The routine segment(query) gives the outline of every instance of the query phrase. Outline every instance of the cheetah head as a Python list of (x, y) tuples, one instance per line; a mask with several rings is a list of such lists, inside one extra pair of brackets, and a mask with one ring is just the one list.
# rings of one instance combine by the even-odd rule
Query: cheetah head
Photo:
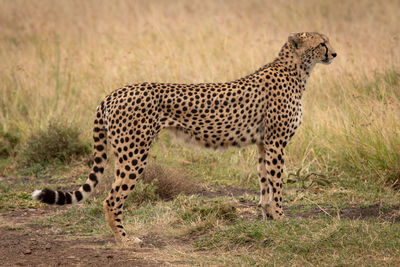
[(313, 32), (303, 32), (301, 33), (293, 33), (289, 36), (288, 40), (290, 44), (294, 47), (294, 51), (302, 60), (306, 60), (310, 63), (317, 63), (330, 64), (337, 55), (337, 54), (330, 44), (328, 38), (324, 35), (319, 33)]

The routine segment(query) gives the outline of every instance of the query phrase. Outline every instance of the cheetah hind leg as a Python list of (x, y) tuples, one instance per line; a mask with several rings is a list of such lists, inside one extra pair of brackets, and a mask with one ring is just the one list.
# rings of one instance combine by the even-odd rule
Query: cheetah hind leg
[(105, 214), (106, 220), (113, 233), (117, 244), (141, 246), (142, 242), (140, 239), (133, 237), (128, 237), (125, 230), (122, 220), (123, 207), (125, 200), (132, 191), (133, 190), (138, 179), (142, 175), (147, 162), (146, 160), (148, 152), (146, 150), (145, 154), (130, 158), (122, 163), (117, 159), (115, 163), (115, 180), (112, 185), (112, 189), (103, 203), (103, 207)]
[(110, 227), (114, 235), (115, 240), (118, 245), (129, 247), (133, 246), (134, 247), (142, 247), (143, 243), (144, 242), (140, 239), (136, 237), (128, 237), (125, 232), (121, 233), (121, 228), (117, 227), (116, 222), (115, 224), (116, 218), (116, 217), (112, 211), (108, 206), (106, 200), (103, 203), (103, 210), (104, 210), (107, 223)]

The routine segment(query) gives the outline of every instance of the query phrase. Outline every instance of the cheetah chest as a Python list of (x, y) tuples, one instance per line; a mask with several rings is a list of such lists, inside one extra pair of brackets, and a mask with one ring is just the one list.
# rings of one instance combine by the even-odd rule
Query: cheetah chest
[(289, 141), (296, 132), (301, 124), (302, 116), (302, 107), (301, 103), (299, 99), (291, 100), (286, 98), (285, 101), (281, 101), (282, 105), (274, 105), (268, 110), (266, 124), (266, 132), (268, 139), (280, 137), (286, 141)]

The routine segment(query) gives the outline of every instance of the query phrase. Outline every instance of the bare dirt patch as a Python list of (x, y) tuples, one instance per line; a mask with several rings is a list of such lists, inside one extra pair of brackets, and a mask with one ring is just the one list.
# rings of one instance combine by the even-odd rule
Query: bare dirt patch
[(159, 266), (167, 263), (158, 260), (139, 258), (138, 253), (147, 251), (156, 248), (164, 247), (166, 245), (157, 236), (151, 235), (141, 237), (144, 242), (143, 248), (125, 248), (117, 247), (112, 236), (97, 238), (90, 235), (73, 235), (56, 227), (48, 227), (31, 223), (32, 221), (63, 212), (68, 208), (62, 207), (58, 210), (53, 207), (45, 207), (38, 209), (32, 209), (11, 211), (1, 215), (0, 220), (0, 266), (107, 266), (115, 264), (119, 266)]
[(74, 265), (89, 266), (102, 266), (114, 264), (118, 264), (118, 266), (158, 266), (163, 263), (161, 262), (135, 258), (135, 252), (131, 250), (118, 248), (119, 249), (101, 249), (101, 247), (113, 242), (112, 238), (106, 239), (96, 239), (88, 237), (81, 237), (71, 236), (62, 233), (58, 234), (52, 233), (36, 225), (28, 225), (22, 229), (11, 229), (7, 227), (0, 227), (0, 236), (2, 237), (0, 241), (0, 265), (5, 266), (68, 266)]

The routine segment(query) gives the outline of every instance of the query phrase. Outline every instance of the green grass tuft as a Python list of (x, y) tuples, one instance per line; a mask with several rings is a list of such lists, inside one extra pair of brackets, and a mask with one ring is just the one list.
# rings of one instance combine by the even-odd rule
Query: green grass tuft
[(202, 200), (198, 202), (191, 202), (186, 208), (182, 210), (180, 215), (183, 220), (189, 222), (200, 220), (217, 219), (228, 221), (234, 221), (238, 216), (236, 207), (231, 203), (218, 199), (217, 200), (205, 201), (207, 200)]
[(140, 206), (145, 205), (159, 201), (161, 198), (159, 194), (157, 192), (158, 188), (156, 182), (157, 184), (157, 180), (156, 180), (149, 183), (138, 182), (135, 187), (134, 192), (130, 194), (125, 203), (127, 203), (124, 205), (128, 207), (132, 204), (135, 204), (135, 206)]
[(20, 139), (18, 136), (13, 133), (9, 132), (5, 132), (4, 129), (3, 131), (0, 124), (0, 158), (7, 157), (11, 156), (15, 151), (14, 150), (18, 143), (19, 143)]
[(196, 244), (198, 248), (207, 250), (216, 248), (227, 250), (244, 249), (247, 253), (250, 249), (252, 257), (257, 258), (262, 262), (267, 261), (290, 266), (294, 264), (307, 263), (306, 265), (339, 265), (357, 262), (361, 265), (365, 264), (369, 265), (380, 261), (379, 256), (374, 254), (376, 250), (386, 253), (386, 257), (395, 257), (399, 255), (400, 237), (400, 224), (393, 224), (381, 223), (374, 221), (354, 221), (335, 219), (317, 219), (295, 219), (279, 221), (259, 221), (251, 222), (241, 221), (202, 237)]

